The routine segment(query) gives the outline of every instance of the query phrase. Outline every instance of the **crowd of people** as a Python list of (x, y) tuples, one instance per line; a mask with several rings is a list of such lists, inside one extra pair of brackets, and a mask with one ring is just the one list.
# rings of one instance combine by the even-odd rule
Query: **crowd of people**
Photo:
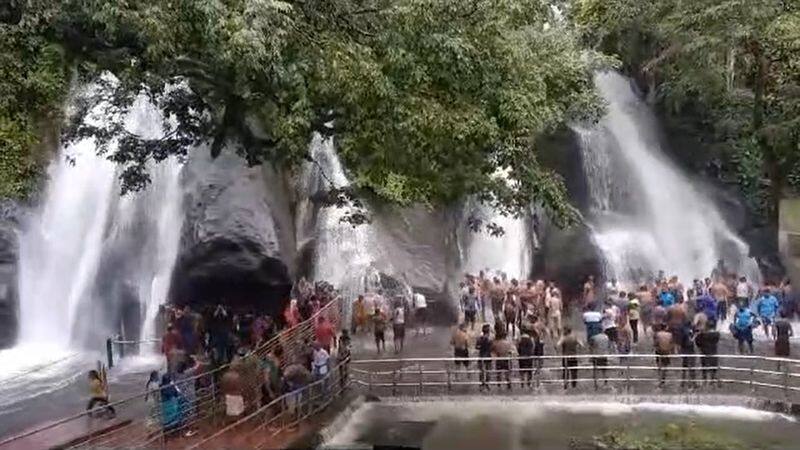
[[(322, 315), (315, 320), (311, 329), (312, 337), (303, 342), (296, 356), (285, 357), (283, 347), (274, 344), (268, 353), (262, 355), (255, 350), (262, 348), (283, 330), (293, 327), (311, 318), (338, 295), (332, 285), (322, 282), (313, 284), (302, 278), (292, 289), (292, 297), (281, 317), (276, 318), (254, 311), (231, 311), (221, 303), (198, 312), (189, 305), (164, 307), (160, 313), (164, 331), (161, 341), (161, 351), (166, 361), (164, 372), (152, 371), (146, 385), (146, 400), (152, 407), (152, 426), (161, 427), (168, 432), (180, 430), (187, 436), (194, 434), (193, 420), (198, 414), (204, 401), (220, 393), (224, 399), (226, 415), (234, 418), (265, 404), (285, 393), (297, 391), (311, 382), (325, 377), (332, 366), (332, 359), (344, 361), (349, 358), (350, 340), (348, 331), (344, 330), (337, 338), (336, 325)], [(91, 398), (88, 409), (108, 402), (107, 389), (95, 370), (90, 375)], [(213, 370), (226, 365), (225, 371)], [(331, 351), (338, 350), (336, 355), (332, 358)], [(219, 392), (212, 392), (216, 385)]]
[[(695, 359), (699, 359), (704, 381), (715, 381), (718, 347), (724, 333), (730, 331), (741, 353), (753, 353), (754, 331), (773, 339), (775, 356), (790, 356), (791, 319), (800, 313), (790, 282), (758, 285), (739, 275), (726, 272), (722, 263), (709, 277), (686, 285), (676, 276), (666, 277), (662, 272), (633, 286), (624, 286), (613, 279), (601, 284), (589, 275), (578, 294), (568, 304), (554, 281), (509, 279), (503, 273), (467, 275), (459, 285), (459, 309), (462, 319), (449, 340), (458, 366), (468, 370), (472, 351), (477, 357), (482, 391), (490, 388), (490, 374), (510, 389), (513, 360), (517, 362), (521, 384), (530, 387), (548, 349), (561, 357), (564, 388), (576, 387), (580, 355), (587, 352), (595, 368), (608, 366), (607, 355), (654, 351), (659, 369), (670, 365), (677, 354), (685, 369), (686, 383), (693, 384)], [(358, 296), (352, 303), (352, 324), (339, 331), (336, 324), (316, 313), (339, 295), (328, 283), (311, 284), (302, 278), (292, 290), (292, 297), (279, 320), (253, 311), (229, 311), (222, 303), (197, 313), (189, 306), (167, 308), (162, 312), (166, 322), (161, 348), (167, 363), (164, 373), (153, 372), (146, 386), (154, 407), (160, 408), (160, 427), (192, 433), (192, 419), (197, 412), (198, 399), (216, 384), (224, 398), (226, 415), (237, 418), (285, 393), (297, 392), (315, 380), (324, 379), (338, 363), (350, 360), (351, 336), (372, 332), (378, 354), (385, 352), (387, 331), (391, 329), (395, 354), (403, 351), (407, 324), (411, 323), (419, 336), (429, 335), (427, 299), (420, 292), (392, 296), (379, 290)], [(266, 355), (253, 351), (273, 339), (285, 327), (296, 327), (313, 317), (312, 334), (288, 358), (280, 344), (271, 347)], [(107, 388), (102, 376), (95, 371), (90, 374), (91, 399), (89, 409), (108, 403)], [(227, 370), (214, 376), (213, 369), (228, 364)], [(581, 315), (571, 315), (569, 311), (578, 309)], [(667, 372), (660, 370), (662, 384)]]
[[(569, 302), (580, 309), (585, 338), (564, 323), (568, 309), (555, 282), (508, 279), (504, 275), (490, 276), (484, 272), (467, 276), (460, 284), (460, 309), (464, 319), (454, 331), (451, 340), (454, 356), (462, 367), (467, 368), (471, 349), (477, 351), (482, 389), (488, 389), (489, 374), (494, 373), (510, 387), (510, 357), (516, 356), (523, 385), (530, 385), (532, 376), (539, 368), (547, 346), (562, 357), (564, 387), (576, 386), (578, 355), (583, 351), (598, 356), (590, 358), (593, 365), (601, 368), (609, 364), (606, 355), (650, 351), (655, 353), (658, 367), (662, 369), (670, 365), (674, 355), (680, 355), (687, 384), (694, 385), (694, 365), (698, 351), (703, 379), (709, 381), (716, 378), (717, 355), (722, 333), (730, 332), (740, 353), (753, 353), (754, 331), (760, 329), (774, 344), (774, 356), (790, 357), (790, 338), (794, 335), (790, 320), (798, 313), (797, 300), (788, 279), (776, 286), (768, 283), (758, 286), (743, 276), (727, 272), (721, 261), (709, 278), (694, 280), (686, 287), (677, 276), (666, 277), (663, 272), (627, 289), (614, 279), (598, 286), (593, 276), (587, 277), (580, 295)], [(484, 322), (475, 338), (470, 335), (478, 322)], [(662, 384), (668, 371), (659, 370)]]
[(371, 331), (373, 332), (376, 348), (378, 355), (386, 351), (386, 332), (389, 324), (391, 323), (394, 350), (395, 354), (402, 352), (404, 347), (407, 323), (413, 323), (417, 335), (428, 335), (427, 318), (427, 299), (422, 293), (418, 292), (408, 295), (397, 295), (393, 297), (386, 295), (382, 289), (376, 292), (359, 295), (353, 304), (352, 330), (355, 334)]

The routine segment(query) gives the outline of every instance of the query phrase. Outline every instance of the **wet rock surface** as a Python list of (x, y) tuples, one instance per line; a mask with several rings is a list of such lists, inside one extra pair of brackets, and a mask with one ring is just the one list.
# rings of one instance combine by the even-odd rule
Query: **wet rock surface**
[(225, 153), (213, 161), (207, 157), (197, 157), (188, 162), (184, 172), (186, 222), (183, 229), (180, 250), (174, 273), (170, 297), (175, 303), (212, 304), (222, 301), (232, 306), (276, 310), (281, 306), (277, 302), (285, 299), (291, 287), (290, 266), (294, 255), (292, 246), (287, 241), (291, 233), (282, 213), (275, 210), (274, 192), (270, 192), (262, 168), (248, 168), (241, 159), (231, 153)]
[(0, 203), (0, 349), (11, 347), (17, 339), (19, 311), (18, 304), (17, 279), (19, 248), (17, 231), (23, 212), (22, 207), (14, 202), (5, 201)]

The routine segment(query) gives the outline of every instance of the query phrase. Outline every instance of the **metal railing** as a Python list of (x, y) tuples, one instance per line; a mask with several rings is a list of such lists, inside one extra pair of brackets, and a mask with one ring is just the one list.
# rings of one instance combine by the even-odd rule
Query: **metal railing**
[(475, 393), (488, 389), (494, 394), (505, 392), (515, 394), (526, 393), (591, 394), (605, 390), (630, 394), (699, 393), (705, 390), (717, 394), (734, 394), (789, 403), (800, 402), (800, 360), (746, 355), (722, 355), (710, 356), (697, 355), (610, 354), (606, 355), (593, 355), (490, 358), (433, 358), (358, 360), (351, 362), (352, 384), (378, 396), (433, 396)]
[(187, 447), (189, 450), (200, 449), (238, 448), (264, 449), (280, 447), (277, 436), (286, 431), (299, 427), (304, 420), (319, 413), (325, 409), (334, 401), (341, 397), (351, 383), (348, 369), (349, 359), (337, 364), (324, 376), (303, 387), (284, 394), (270, 401), (245, 417), (228, 425), (209, 436)]
[[(105, 414), (107, 409), (105, 405), (67, 417), (4, 439), (0, 440), (0, 450), (44, 447), (40, 444), (46, 441), (45, 447), (88, 448), (165, 448), (170, 447), (183, 448), (193, 442), (181, 436), (187, 431), (192, 431), (194, 440), (214, 435), (226, 425), (225, 420), (224, 398), (219, 389), (221, 375), (231, 368), (232, 364), (226, 364), (212, 370), (178, 380), (173, 383), (183, 398), (188, 391), (196, 393), (191, 398), (180, 400), (178, 407), (177, 420), (171, 420), (175, 414), (164, 411), (165, 406), (160, 397), (161, 389), (140, 393), (109, 404), (116, 412), (116, 420), (110, 421), (95, 417)], [(283, 349), (283, 365), (303, 353), (305, 341), (314, 339), (316, 324), (320, 317), (325, 317), (335, 326), (339, 325), (341, 299), (335, 299), (322, 307), (318, 312), (296, 326), (285, 330), (234, 363), (239, 374), (246, 405), (246, 414), (260, 409), (261, 387), (265, 383), (260, 363), (279, 346)]]

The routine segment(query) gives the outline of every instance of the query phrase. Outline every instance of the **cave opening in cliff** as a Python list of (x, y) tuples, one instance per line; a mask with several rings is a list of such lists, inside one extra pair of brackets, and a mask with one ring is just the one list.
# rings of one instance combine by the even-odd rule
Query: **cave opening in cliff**
[(200, 311), (208, 307), (223, 303), (232, 313), (248, 313), (267, 314), (280, 320), (282, 311), (289, 302), (292, 285), (286, 266), (277, 259), (265, 258), (255, 267), (249, 267), (223, 260), (202, 260), (187, 258), (178, 262), (173, 273), (170, 302), (178, 306), (189, 305), (194, 309)]

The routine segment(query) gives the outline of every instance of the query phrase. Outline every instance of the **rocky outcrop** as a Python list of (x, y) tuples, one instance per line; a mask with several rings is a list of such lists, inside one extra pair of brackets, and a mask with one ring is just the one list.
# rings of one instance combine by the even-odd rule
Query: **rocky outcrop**
[(0, 348), (6, 348), (12, 346), (16, 340), (19, 324), (19, 312), (17, 282), (19, 247), (17, 230), (20, 208), (14, 202), (1, 202), (0, 207)]
[(170, 298), (174, 303), (209, 304), (223, 302), (234, 307), (257, 308), (262, 311), (277, 312), (291, 289), (292, 263), (295, 258), (291, 218), (286, 201), (287, 195), (280, 178), (269, 169), (260, 167), (248, 168), (242, 159), (231, 152), (225, 152), (213, 161), (204, 151), (198, 151), (187, 164), (184, 171), (186, 221), (183, 230), (179, 255), (174, 271)]

